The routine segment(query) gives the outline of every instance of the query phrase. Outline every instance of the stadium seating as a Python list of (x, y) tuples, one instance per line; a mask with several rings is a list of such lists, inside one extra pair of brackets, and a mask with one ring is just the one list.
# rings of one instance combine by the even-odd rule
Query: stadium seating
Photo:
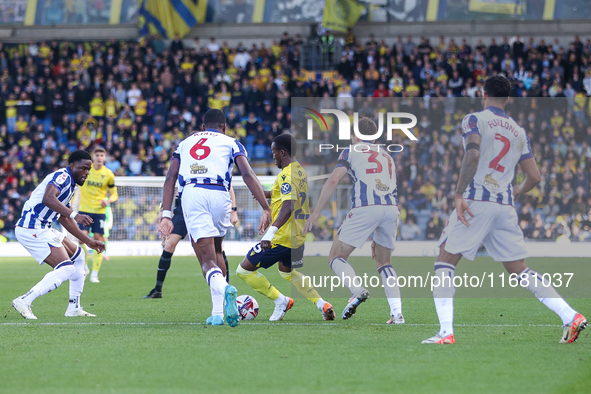
[[(231, 48), (223, 46), (213, 53), (206, 49), (184, 48), (182, 42), (161, 51), (161, 41), (142, 40), (130, 42), (85, 42), (80, 46), (68, 41), (36, 42), (18, 46), (0, 45), (0, 235), (14, 241), (14, 224), (28, 195), (46, 174), (62, 166), (71, 150), (102, 145), (109, 151), (106, 165), (118, 175), (163, 176), (172, 150), (183, 139), (186, 132), (200, 127), (202, 116), (208, 108), (219, 108), (227, 113), (230, 134), (244, 143), (256, 170), (264, 175), (271, 163), (270, 143), (273, 137), (292, 129), (288, 103), (290, 97), (400, 97), (429, 97), (432, 102), (462, 97), (476, 102), (483, 79), (502, 72), (514, 83), (514, 98), (554, 100), (549, 106), (517, 106), (510, 114), (528, 131), (544, 179), (534, 193), (518, 202), (518, 213), (524, 203), (531, 215), (520, 216), (526, 236), (532, 239), (554, 239), (563, 234), (576, 241), (591, 240), (591, 200), (589, 173), (591, 162), (591, 106), (588, 96), (591, 92), (591, 39), (584, 43), (577, 37), (565, 48), (540, 41), (478, 43), (475, 47), (443, 38), (435, 45), (424, 39), (412, 41), (399, 39), (391, 48), (377, 41), (363, 43), (353, 37), (347, 40), (355, 43), (342, 49), (340, 62), (325, 74), (329, 80), (316, 80), (303, 70), (297, 55), (301, 42), (285, 37), (271, 47)], [(453, 176), (459, 172), (459, 163), (463, 150), (457, 136), (464, 109), (456, 108), (454, 112), (445, 112), (437, 122), (419, 123), (418, 131), (422, 138), (404, 153), (395, 155), (403, 219), (408, 208), (414, 209), (423, 238), (431, 216), (431, 201), (425, 198), (424, 180), (429, 179), (449, 200), (453, 195)], [(557, 208), (543, 218), (545, 231), (533, 232), (535, 214), (544, 215), (544, 207), (552, 196), (557, 200)], [(254, 216), (249, 211), (240, 219), (245, 224), (255, 224)], [(299, 159), (304, 163), (314, 163), (316, 158), (307, 152)], [(450, 201), (441, 207), (441, 219), (450, 215)], [(326, 228), (335, 224), (327, 221), (314, 234), (324, 237)], [(133, 223), (121, 223), (131, 235), (135, 232)], [(556, 225), (557, 216), (567, 219), (568, 226)], [(324, 162), (327, 172), (333, 168)]]

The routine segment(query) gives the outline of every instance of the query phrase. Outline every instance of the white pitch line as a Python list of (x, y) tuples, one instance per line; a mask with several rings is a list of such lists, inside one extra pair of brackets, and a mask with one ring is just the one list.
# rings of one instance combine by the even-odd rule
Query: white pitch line
[[(196, 322), (3, 322), (0, 326), (44, 325), (105, 325), (198, 325), (202, 326), (207, 324)], [(243, 325), (258, 325), (281, 326), (339, 326), (346, 327), (346, 324), (334, 323), (307, 323), (285, 322), (278, 323), (264, 322), (249, 322), (247, 323), (239, 323)], [(455, 327), (553, 327), (551, 328), (561, 327), (560, 325), (542, 324), (456, 324)], [(430, 323), (407, 323), (402, 326), (437, 326), (440, 324)], [(370, 326), (389, 326), (389, 324), (369, 323)]]

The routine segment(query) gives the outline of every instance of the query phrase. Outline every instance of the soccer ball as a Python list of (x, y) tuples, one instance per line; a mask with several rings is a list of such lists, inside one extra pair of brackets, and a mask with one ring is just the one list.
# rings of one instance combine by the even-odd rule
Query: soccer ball
[(254, 320), (258, 314), (259, 308), (258, 302), (251, 296), (247, 295), (241, 295), (237, 297), (237, 303), (238, 311), (240, 316), (240, 320)]

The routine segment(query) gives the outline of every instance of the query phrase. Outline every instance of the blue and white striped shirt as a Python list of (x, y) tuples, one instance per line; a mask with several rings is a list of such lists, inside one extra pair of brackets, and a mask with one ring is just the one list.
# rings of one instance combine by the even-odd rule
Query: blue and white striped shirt
[(390, 155), (379, 146), (369, 142), (360, 142), (347, 148), (341, 153), (336, 167), (345, 167), (353, 183), (353, 187), (351, 200), (352, 204), (351, 208), (373, 205), (398, 205), (396, 175), (394, 162)]
[(482, 111), (466, 115), (462, 123), (462, 131), (465, 148), (467, 137), (472, 134), (477, 134), (481, 135), (480, 157), (476, 173), (473, 179), (465, 191), (462, 198), (470, 200), (492, 202), (507, 205), (514, 205), (514, 200), (512, 182), (515, 176), (515, 167), (522, 161), (534, 157), (525, 130), (521, 127), (501, 109), (496, 107), (489, 107)]
[(74, 194), (76, 185), (69, 167), (66, 167), (47, 175), (41, 184), (36, 187), (33, 192), (30, 199), (25, 202), (21, 217), (17, 223), (18, 227), (33, 229), (43, 229), (50, 228), (53, 221), (57, 220), (60, 215), (47, 207), (42, 202), (46, 189), (49, 185), (53, 185), (59, 192), (57, 199), (68, 207)]

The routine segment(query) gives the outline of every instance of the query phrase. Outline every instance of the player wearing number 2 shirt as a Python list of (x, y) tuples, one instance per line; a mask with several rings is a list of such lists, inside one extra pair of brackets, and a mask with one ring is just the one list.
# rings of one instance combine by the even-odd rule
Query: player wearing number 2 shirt
[[(369, 237), (373, 236), (372, 249), (390, 308), (390, 318), (388, 324), (404, 324), (399, 289), (396, 285), (396, 273), (391, 264), (390, 258), (394, 245), (398, 225), (397, 188), (395, 165), (391, 156), (379, 146), (367, 141), (361, 141), (355, 134), (352, 138), (353, 145), (341, 153), (336, 167), (324, 186), (315, 209), (305, 226), (304, 231), (309, 231), (333, 193), (339, 180), (348, 173), (353, 184), (351, 209), (338, 231), (329, 254), (330, 265), (334, 272), (351, 291), (351, 297), (341, 316), (344, 319), (349, 319), (355, 314), (357, 307), (369, 297), (369, 291), (355, 282), (356, 272), (347, 260), (354, 249), (361, 248)], [(375, 135), (377, 128), (375, 122), (368, 118), (361, 118), (358, 123), (359, 131), (364, 135)]]
[[(527, 255), (523, 234), (518, 224), (517, 215), (513, 206), (516, 196), (528, 192), (538, 184), (541, 178), (525, 130), (506, 114), (504, 109), (508, 102), (511, 89), (511, 83), (503, 76), (494, 76), (487, 79), (484, 85), (483, 111), (467, 115), (461, 123), (465, 150), (455, 195), (455, 207), (440, 239), (440, 252), (435, 265), (435, 276), (439, 281), (432, 291), (440, 324), (440, 331), (433, 337), (422, 341), (429, 344), (455, 344), (453, 332), (453, 298), (455, 291), (453, 284), (455, 268), (462, 256), (473, 260), (479, 247), (483, 244), (494, 260), (502, 262), (510, 274), (515, 274), (521, 285), (529, 290), (543, 303), (562, 318), (564, 330), (560, 343), (573, 343), (587, 323), (583, 316), (572, 309), (548, 282), (544, 281), (542, 275), (528, 268), (524, 260)], [(526, 175), (524, 182), (515, 187), (511, 186), (518, 163)]]
[(230, 326), (237, 326), (239, 318), (236, 300), (236, 288), (228, 284), (225, 278), (225, 265), (222, 254), (222, 241), (227, 229), (231, 227), (230, 214), (232, 205), (229, 192), (234, 164), (238, 166), (244, 181), (259, 203), (264, 211), (259, 230), (266, 228), (270, 221), (270, 211), (263, 189), (247, 161), (245, 148), (235, 139), (225, 135), (226, 120), (223, 112), (213, 109), (206, 112), (203, 119), (203, 131), (194, 133), (181, 142), (174, 154), (164, 183), (162, 205), (163, 211), (159, 231), (166, 240), (173, 230), (172, 218), (172, 205), (177, 178), (182, 191), (181, 202), (186, 225), (193, 247), (211, 291), (213, 308), (212, 315), (205, 321), (212, 325), (224, 325), (224, 303), (226, 320)]

